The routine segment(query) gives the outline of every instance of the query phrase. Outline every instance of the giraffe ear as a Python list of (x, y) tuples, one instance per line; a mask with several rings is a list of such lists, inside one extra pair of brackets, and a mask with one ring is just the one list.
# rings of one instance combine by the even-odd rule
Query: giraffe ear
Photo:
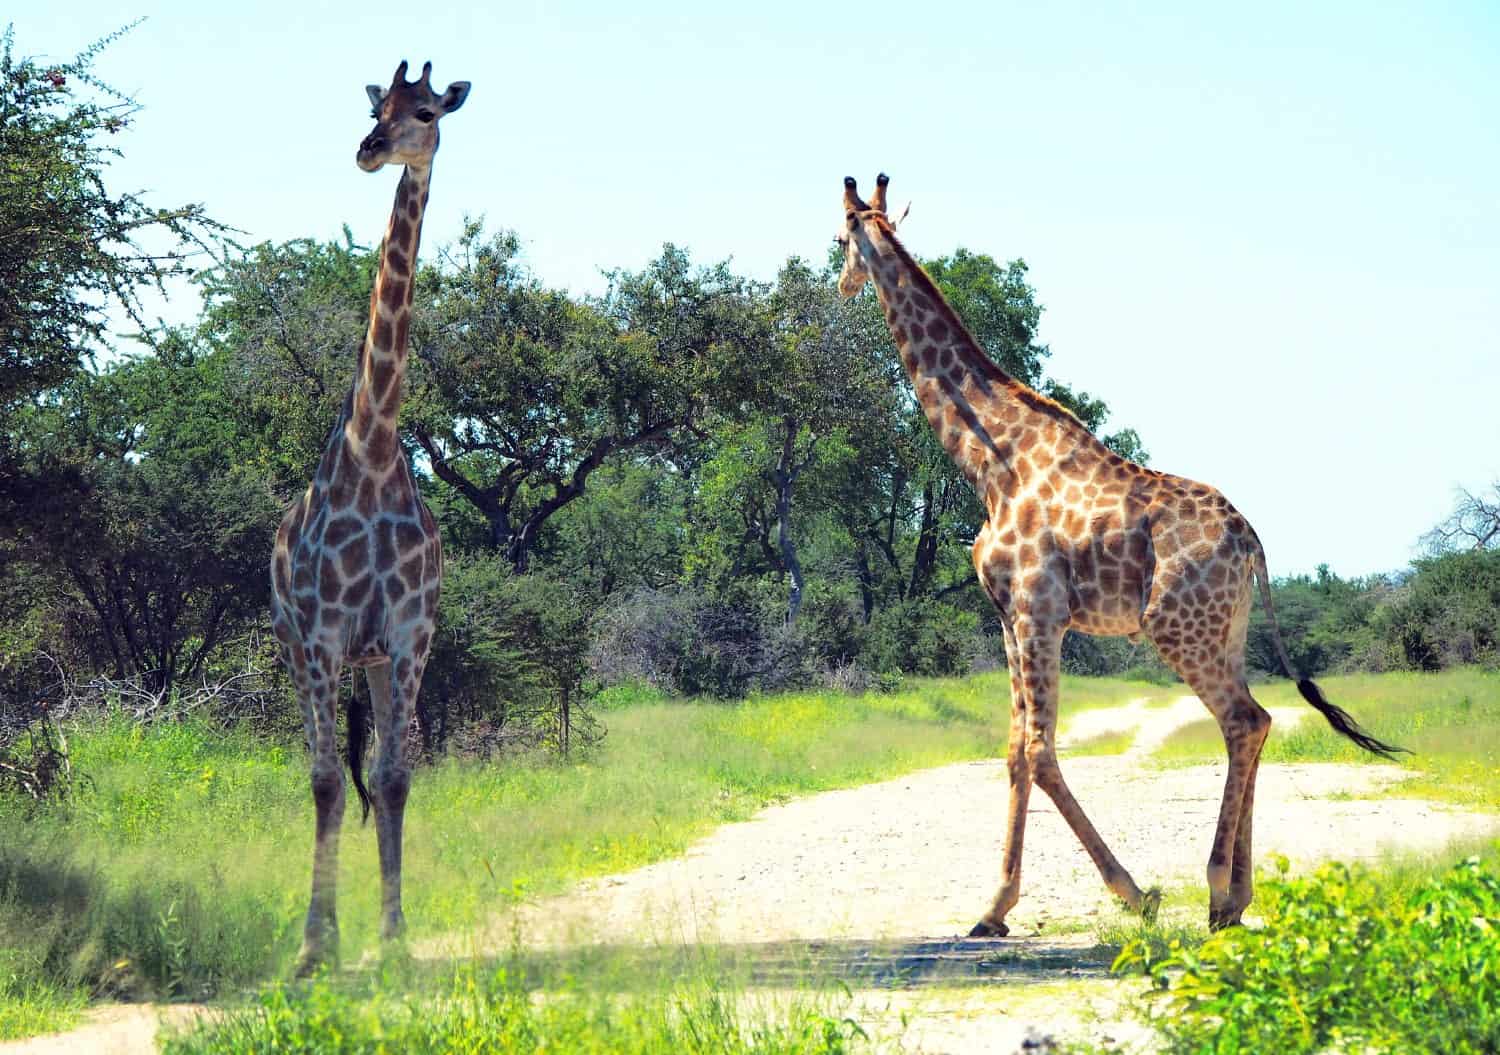
[(378, 85), (371, 84), (366, 86), (367, 95), (371, 103), (372, 107), (378, 109), (383, 101), (387, 93), (386, 89)]
[(464, 81), (450, 83), (438, 103), (446, 113), (450, 113), (461, 107), (466, 99), (471, 86), (470, 82)]

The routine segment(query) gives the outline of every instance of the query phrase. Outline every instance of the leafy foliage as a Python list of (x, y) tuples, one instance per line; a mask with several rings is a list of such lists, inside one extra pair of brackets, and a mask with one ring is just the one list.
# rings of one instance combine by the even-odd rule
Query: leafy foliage
[[(188, 270), (191, 258), (221, 229), (195, 204), (166, 209), (150, 206), (138, 193), (111, 194), (102, 175), (110, 159), (121, 155), (115, 137), (128, 130), (137, 109), (129, 99), (93, 77), (92, 65), (101, 51), (129, 30), (128, 26), (95, 42), (67, 63), (44, 65), (15, 54), (11, 28), (0, 35), (0, 200), (0, 482), (8, 476), (15, 413), (67, 379), (104, 336), (106, 308), (112, 301), (140, 324), (142, 292)], [(93, 89), (94, 98), (78, 98), (79, 88)]]
[(668, 451), (671, 441), (697, 428), (713, 407), (735, 407), (755, 380), (754, 355), (761, 346), (761, 322), (752, 308), (756, 287), (723, 266), (695, 270), (685, 252), (670, 245), (641, 272), (615, 271), (606, 295), (596, 302), (575, 303), (561, 293), (546, 290), (519, 265), (513, 233), (485, 240), (478, 225), (472, 223), (448, 258), (452, 267), (428, 273), (430, 310), (417, 313), (413, 338), (431, 385), (414, 400), (413, 431), (435, 475), (482, 515), (489, 527), (489, 544), (505, 553), (517, 571), (527, 570), (548, 519), (584, 494), (591, 474), (622, 455)]
[(1307, 878), (1281, 879), (1261, 886), (1257, 903), (1267, 915), (1264, 928), (1222, 931), (1194, 950), (1175, 942), (1166, 956), (1158, 958), (1146, 944), (1131, 945), (1121, 953), (1115, 968), (1140, 970), (1150, 976), (1157, 994), (1150, 1006), (1150, 1019), (1172, 1052), (1229, 1055), (1236, 1052), (1354, 1050), (1453, 1053), (1493, 1052), (1500, 1044), (1500, 877), (1493, 866), (1473, 856), (1440, 878), (1421, 883), (1405, 897), (1393, 897), (1371, 873), (1339, 864), (1326, 865)]

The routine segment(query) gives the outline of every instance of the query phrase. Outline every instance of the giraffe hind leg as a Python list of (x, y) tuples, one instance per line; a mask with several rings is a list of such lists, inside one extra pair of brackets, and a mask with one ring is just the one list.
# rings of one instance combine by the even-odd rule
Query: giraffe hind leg
[[(1243, 676), (1243, 648), (1233, 643), (1243, 641), (1243, 621), (1237, 618), (1224, 636), (1205, 631), (1190, 641), (1160, 636), (1155, 639), (1163, 657), (1193, 690), (1217, 720), (1225, 743), (1228, 764), (1220, 809), (1206, 871), (1210, 897), (1209, 926), (1213, 930), (1237, 924), (1253, 893), (1253, 865), (1251, 838), (1254, 789), (1260, 754), (1270, 729), (1271, 717), (1252, 697)], [(1214, 642), (1228, 640), (1231, 644), (1227, 648)]]
[(1253, 892), (1253, 864), (1251, 842), (1254, 789), (1260, 754), (1272, 723), (1269, 714), (1254, 701), (1243, 681), (1236, 685), (1192, 685), (1217, 718), (1225, 744), (1228, 763), (1220, 812), (1207, 869), (1210, 898), (1209, 927), (1214, 930), (1238, 924)]

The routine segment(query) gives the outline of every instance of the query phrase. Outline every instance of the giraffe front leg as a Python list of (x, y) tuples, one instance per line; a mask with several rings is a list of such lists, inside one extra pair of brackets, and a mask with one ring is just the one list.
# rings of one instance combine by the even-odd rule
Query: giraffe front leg
[(1024, 751), (1027, 706), (1024, 686), (1020, 672), (1019, 650), (1009, 620), (1002, 618), (1011, 693), (1011, 716), (1007, 760), (1009, 783), (1009, 802), (1002, 865), (1001, 885), (991, 908), (969, 933), (969, 937), (1003, 937), (1010, 933), (1004, 919), (1019, 899), (1025, 823), (1032, 780), (1030, 765)]
[(376, 758), (370, 785), (375, 813), (382, 883), (382, 940), (392, 940), (401, 936), (405, 928), (402, 900), (402, 852), (404, 813), (410, 786), (410, 768), (405, 756), (405, 742), (420, 680), (419, 661), (404, 655), (385, 664), (367, 668), (376, 738)]
[(316, 813), (314, 858), (311, 893), (302, 946), (297, 961), (296, 976), (306, 977), (323, 964), (337, 961), (339, 940), (336, 906), (339, 836), (345, 803), (345, 790), (343, 770), (336, 748), (334, 733), (337, 681), (331, 673), (318, 671), (309, 674), (302, 702), (310, 720), (312, 754), (311, 784)]
[(1021, 638), (1022, 669), (1029, 699), (1025, 748), (1035, 782), (1050, 798), (1094, 863), (1108, 889), (1132, 911), (1148, 917), (1154, 915), (1159, 901), (1159, 893), (1144, 894), (1112, 853), (1067, 786), (1056, 757), (1055, 734), (1058, 709), (1062, 627), (1048, 627)]

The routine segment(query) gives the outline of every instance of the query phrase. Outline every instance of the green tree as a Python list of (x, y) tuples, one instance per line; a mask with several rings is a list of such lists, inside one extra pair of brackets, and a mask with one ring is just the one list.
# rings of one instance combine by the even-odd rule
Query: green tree
[(227, 255), (221, 263), (197, 276), (205, 307), (193, 338), (222, 356), (221, 410), (249, 446), (244, 457), (268, 478), (280, 498), (288, 501), (314, 474), (330, 429), (351, 386), (368, 319), (369, 299), (377, 263), (373, 252), (355, 243), (347, 227), (342, 241), (325, 243), (307, 239), (265, 243)]
[(485, 517), (492, 546), (505, 553), (517, 571), (526, 571), (551, 517), (583, 496), (593, 472), (627, 454), (670, 455), (674, 444), (703, 431), (716, 408), (733, 410), (758, 386), (757, 357), (765, 348), (764, 325), (755, 312), (754, 286), (725, 267), (694, 269), (686, 253), (670, 245), (641, 272), (614, 271), (604, 297), (581, 304), (542, 286), (518, 263), (515, 235), (488, 238), (472, 223), (442, 270), (431, 273), (413, 329), (416, 351), (426, 371), (426, 387), (415, 401), (410, 426), (435, 475)]
[(794, 502), (802, 495), (803, 516), (815, 515), (831, 501), (830, 473), (857, 456), (848, 438), (869, 420), (888, 418), (897, 376), (883, 323), (866, 312), (846, 312), (836, 290), (835, 273), (825, 268), (820, 273), (794, 257), (785, 264), (763, 305), (768, 319), (768, 340), (759, 365), (764, 378), (757, 403), (743, 419), (729, 422), (717, 432), (715, 453), (705, 468), (703, 494), (715, 528), (700, 538), (700, 565), (720, 555), (732, 561), (727, 570), (738, 573), (761, 565), (788, 579), (786, 622), (795, 622), (802, 603), (807, 581), (798, 545), (807, 532), (794, 519)]
[(1391, 602), (1377, 611), (1372, 619), (1378, 632), (1400, 664), (1420, 670), (1434, 670), (1457, 664), (1481, 662), (1494, 663), (1500, 656), (1500, 549), (1470, 549), (1416, 560), (1413, 574), (1395, 594)]

